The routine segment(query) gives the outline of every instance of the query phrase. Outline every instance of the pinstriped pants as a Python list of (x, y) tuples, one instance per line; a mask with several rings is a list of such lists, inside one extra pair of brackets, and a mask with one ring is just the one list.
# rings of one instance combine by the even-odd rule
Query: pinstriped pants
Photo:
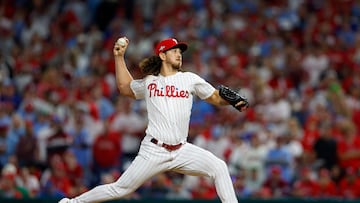
[(223, 203), (238, 203), (231, 180), (226, 163), (208, 151), (190, 143), (186, 143), (179, 149), (171, 152), (151, 142), (150, 141), (151, 137), (146, 135), (141, 144), (139, 152), (137, 156), (126, 171), (121, 176), (116, 182), (98, 186), (86, 192), (75, 198), (70, 200), (70, 203), (85, 203), (100, 202), (110, 200), (119, 199), (133, 192), (146, 181), (155, 175), (167, 171), (174, 171), (188, 175), (203, 176), (207, 176), (213, 179), (219, 197)]

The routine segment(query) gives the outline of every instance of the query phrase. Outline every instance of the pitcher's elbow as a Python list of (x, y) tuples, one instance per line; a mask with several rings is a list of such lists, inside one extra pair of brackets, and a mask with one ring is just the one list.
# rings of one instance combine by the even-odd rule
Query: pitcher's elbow
[(135, 98), (135, 96), (131, 89), (126, 87), (127, 86), (124, 86), (118, 85), (118, 90), (120, 95), (126, 96), (128, 97)]

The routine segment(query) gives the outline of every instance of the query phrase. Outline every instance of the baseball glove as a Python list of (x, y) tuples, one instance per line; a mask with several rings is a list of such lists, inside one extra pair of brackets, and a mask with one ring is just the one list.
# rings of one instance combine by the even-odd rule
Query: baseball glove
[(231, 105), (235, 108), (241, 112), (242, 111), (249, 107), (249, 103), (246, 98), (242, 96), (237, 92), (223, 85), (220, 85), (219, 88), (219, 95)]

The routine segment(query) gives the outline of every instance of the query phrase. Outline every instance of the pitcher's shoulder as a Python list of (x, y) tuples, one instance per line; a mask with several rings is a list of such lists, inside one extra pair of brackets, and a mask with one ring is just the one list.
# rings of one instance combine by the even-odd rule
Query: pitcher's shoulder
[(193, 72), (187, 71), (183, 71), (185, 72), (180, 72), (177, 74), (183, 77), (190, 77), (199, 78), (201, 77), (197, 74)]

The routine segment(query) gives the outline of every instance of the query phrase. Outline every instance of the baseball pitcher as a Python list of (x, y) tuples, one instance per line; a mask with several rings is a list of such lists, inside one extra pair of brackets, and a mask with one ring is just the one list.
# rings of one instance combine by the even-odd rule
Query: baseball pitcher
[(173, 38), (164, 39), (157, 44), (154, 56), (147, 58), (140, 62), (139, 67), (146, 76), (142, 79), (134, 80), (127, 68), (124, 58), (125, 53), (130, 41), (124, 36), (115, 43), (113, 51), (115, 60), (117, 85), (121, 95), (127, 96), (136, 99), (145, 99), (148, 116), (148, 125), (137, 156), (128, 168), (116, 182), (98, 186), (72, 199), (64, 198), (58, 203), (88, 203), (119, 199), (134, 191), (150, 178), (166, 171), (173, 171), (184, 174), (199, 176), (207, 176), (213, 179), (219, 197), (223, 203), (238, 203), (227, 167), (224, 161), (218, 158), (210, 152), (204, 149), (187, 142), (191, 110), (194, 95), (214, 105), (231, 105), (240, 111), (245, 110), (249, 105), (247, 100), (231, 89), (225, 86), (221, 86), (217, 89), (195, 73), (182, 71), (182, 53), (187, 50), (187, 44), (179, 42)]

